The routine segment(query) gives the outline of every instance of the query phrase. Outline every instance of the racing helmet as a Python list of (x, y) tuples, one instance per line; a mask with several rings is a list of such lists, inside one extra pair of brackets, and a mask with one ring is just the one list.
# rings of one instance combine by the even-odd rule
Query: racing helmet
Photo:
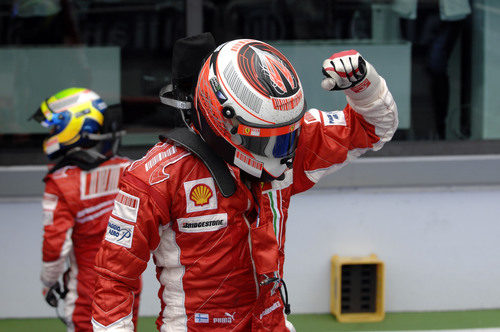
[(90, 148), (96, 145), (98, 140), (96, 140), (103, 129), (107, 107), (106, 103), (102, 100), (100, 96), (91, 90), (83, 88), (69, 88), (59, 92), (43, 101), (37, 111), (33, 114), (32, 118), (50, 130), (49, 137), (43, 141), (43, 149), (45, 153), (51, 160), (63, 155), (70, 150), (76, 147), (85, 148)]
[(247, 39), (231, 41), (221, 45), (212, 52), (203, 64), (197, 80), (194, 96), (194, 107), (196, 111), (193, 121), (195, 127), (207, 143), (222, 157), (229, 163), (236, 166), (253, 177), (265, 181), (284, 178), (284, 172), (291, 167), (300, 131), (301, 120), (306, 110), (306, 104), (300, 80), (292, 65), (285, 56), (272, 46), (260, 41)]

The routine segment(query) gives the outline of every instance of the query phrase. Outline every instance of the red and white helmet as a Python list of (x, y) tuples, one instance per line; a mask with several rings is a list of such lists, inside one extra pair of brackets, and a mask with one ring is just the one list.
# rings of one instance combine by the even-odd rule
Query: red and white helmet
[(306, 105), (302, 87), (298, 76), (293, 67), (283, 54), (268, 44), (255, 40), (242, 39), (228, 42), (215, 49), (205, 62), (198, 77), (194, 102), (196, 110), (195, 126), (208, 144), (228, 162), (238, 167), (245, 172), (261, 180), (280, 179), (292, 162), (300, 131), (301, 120), (306, 110)]

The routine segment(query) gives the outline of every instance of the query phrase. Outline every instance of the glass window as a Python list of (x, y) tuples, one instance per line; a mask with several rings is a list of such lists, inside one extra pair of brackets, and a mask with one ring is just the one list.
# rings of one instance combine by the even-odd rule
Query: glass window
[[(44, 99), (71, 86), (86, 87), (96, 91), (110, 105), (120, 105), (123, 111), (124, 125), (129, 134), (124, 140), (124, 145), (150, 144), (162, 129), (173, 124), (172, 112), (165, 112), (158, 96), (159, 90), (170, 81), (172, 48), (176, 39), (186, 36), (185, 1), (137, 1), (33, 0), (2, 1), (0, 8), (0, 144), (3, 152), (27, 148), (39, 152), (46, 130), (33, 121), (28, 121), (29, 116), (34, 113)], [(8, 163), (7, 158), (1, 158), (3, 163)]]
[[(36, 124), (26, 121), (44, 98), (70, 86), (88, 87), (100, 93), (107, 103), (121, 105), (128, 134), (124, 141), (125, 150), (135, 146), (142, 151), (156, 141), (155, 136), (167, 127), (179, 124), (174, 112), (161, 104), (158, 97), (159, 90), (171, 81), (171, 55), (174, 42), (188, 33), (210, 31), (218, 44), (236, 38), (253, 38), (267, 41), (279, 48), (295, 65), (304, 86), (308, 105), (322, 109), (342, 108), (346, 101), (341, 93), (327, 93), (320, 88), (322, 60), (334, 52), (355, 48), (373, 64), (386, 80), (397, 102), (400, 115), (400, 126), (393, 140), (399, 142), (424, 142), (427, 150), (454, 153), (433, 143), (469, 141), (479, 144), (488, 141), (490, 147), (500, 136), (500, 99), (496, 97), (495, 84), (500, 70), (498, 45), (500, 2), (493, 0), (208, 0), (93, 0), (5, 0), (0, 2), (0, 145), (4, 156), (5, 151), (38, 156), (29, 160), (37, 160), (45, 130)], [(489, 148), (471, 148), (469, 143), (466, 153), (487, 152)], [(12, 163), (15, 159), (2, 157), (1, 164)], [(457, 154), (465, 145), (453, 144)]]
[[(268, 1), (232, 0), (226, 1), (205, 1), (205, 29), (213, 31), (218, 41), (247, 37), (272, 41), (297, 64), (300, 77), (304, 82), (309, 105), (323, 107), (341, 107), (343, 96), (327, 96), (318, 89), (321, 74), (319, 70), (311, 72), (329, 53), (354, 48), (360, 51), (386, 79), (399, 107), (400, 115), (400, 126), (395, 140), (421, 140), (466, 139), (471, 137), (471, 91), (470, 87), (471, 61), (470, 51), (472, 44), (471, 31), (473, 22), (470, 3), (466, 0), (396, 0), (392, 1), (334, 0), (322, 1), (278, 0)], [(223, 16), (225, 29), (218, 29), (221, 20), (214, 17), (214, 12)], [(484, 22), (476, 19), (476, 24)]]

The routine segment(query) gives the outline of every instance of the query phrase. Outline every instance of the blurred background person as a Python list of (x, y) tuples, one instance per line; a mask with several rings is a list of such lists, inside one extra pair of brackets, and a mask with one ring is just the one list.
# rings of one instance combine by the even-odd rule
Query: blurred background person
[[(430, 78), (429, 83), (431, 98), (431, 105), (434, 116), (434, 122), (437, 139), (446, 139), (446, 125), (448, 113), (450, 94), (450, 85), (448, 71), (448, 65), (452, 51), (457, 42), (465, 24), (467, 16), (472, 12), (468, 0), (394, 0), (394, 10), (401, 16), (401, 26), (402, 38), (412, 42), (412, 56), (416, 59), (420, 58), (425, 59), (425, 67)], [(420, 86), (416, 75), (412, 75), (413, 87)]]
[(12, 6), (12, 14), (14, 28), (11, 37), (13, 42), (21, 44), (81, 44), (82, 42), (79, 33), (71, 0), (14, 0)]
[[(57, 297), (64, 298), (65, 303), (63, 319), (71, 331), (91, 331), (91, 308), (95, 278), (94, 260), (107, 226), (108, 215), (113, 208), (119, 180), (123, 169), (130, 163), (129, 159), (116, 155), (120, 137), (124, 132), (120, 130), (121, 115), (118, 108), (108, 108), (105, 102), (93, 91), (82, 88), (70, 88), (59, 92), (42, 102), (40, 107), (32, 117), (51, 132), (43, 144), (44, 153), (52, 160), (56, 161), (55, 165), (50, 165), (48, 173), (44, 179), (45, 189), (42, 203), (44, 232), (43, 236), (41, 280), (43, 284), (43, 294), (50, 305), (57, 307)], [(61, 290), (58, 280), (64, 272), (63, 285)], [(140, 291), (133, 305), (138, 308)]]

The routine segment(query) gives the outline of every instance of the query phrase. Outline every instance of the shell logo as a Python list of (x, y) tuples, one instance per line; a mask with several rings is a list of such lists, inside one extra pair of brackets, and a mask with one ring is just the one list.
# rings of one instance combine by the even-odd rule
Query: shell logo
[(195, 203), (195, 206), (202, 206), (209, 203), (209, 200), (213, 195), (211, 188), (205, 184), (199, 184), (195, 186), (194, 186), (191, 191), (189, 196), (191, 200)]

